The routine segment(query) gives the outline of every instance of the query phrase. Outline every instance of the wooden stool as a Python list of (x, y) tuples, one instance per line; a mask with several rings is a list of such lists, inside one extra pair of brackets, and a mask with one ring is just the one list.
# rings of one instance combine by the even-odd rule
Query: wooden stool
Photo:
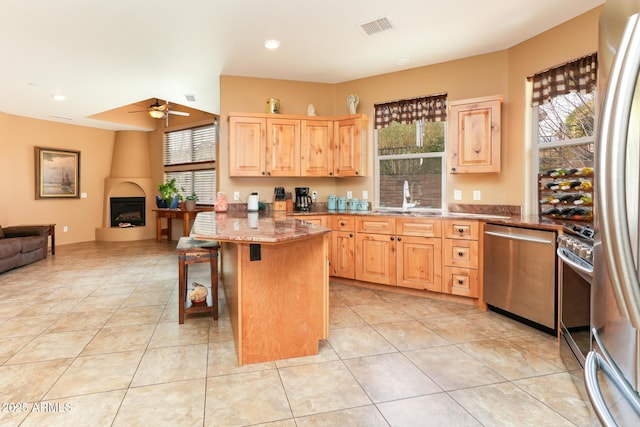
[[(181, 237), (177, 245), (179, 266), (179, 294), (178, 298), (179, 314), (179, 324), (183, 324), (185, 313), (193, 313), (212, 312), (214, 320), (218, 320), (218, 255), (219, 243), (214, 241), (197, 240), (189, 237)], [(210, 263), (211, 289), (207, 297), (206, 301), (199, 303), (192, 303), (187, 294), (188, 280), (188, 264)]]

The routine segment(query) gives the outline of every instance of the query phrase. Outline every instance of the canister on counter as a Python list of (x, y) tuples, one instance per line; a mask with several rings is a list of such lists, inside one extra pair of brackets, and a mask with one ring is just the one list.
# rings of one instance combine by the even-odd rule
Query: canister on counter
[(336, 195), (330, 195), (328, 196), (327, 205), (327, 209), (330, 210), (336, 210), (337, 206), (337, 199)]

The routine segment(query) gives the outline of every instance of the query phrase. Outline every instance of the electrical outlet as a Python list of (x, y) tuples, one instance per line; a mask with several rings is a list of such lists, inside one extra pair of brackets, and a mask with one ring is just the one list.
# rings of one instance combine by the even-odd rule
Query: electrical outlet
[(454, 200), (462, 200), (462, 191), (460, 190), (454, 190)]
[(481, 191), (479, 190), (474, 190), (473, 193), (473, 200), (476, 201), (482, 200), (481, 199)]
[(364, 200), (368, 200), (368, 192), (367, 190), (363, 190), (362, 193), (362, 199)]
[(66, 232), (64, 233), (68, 232), (68, 226), (63, 226), (63, 232)]
[(236, 201), (240, 201), (240, 192), (237, 192), (237, 191), (233, 193), (233, 200)]
[(81, 194), (81, 198), (87, 198), (87, 194), (86, 192), (82, 192)]
[(316, 199), (318, 195), (318, 192), (314, 190), (311, 194), (313, 199)]
[(347, 191), (346, 196), (347, 199), (351, 199), (352, 197), (352, 191)]

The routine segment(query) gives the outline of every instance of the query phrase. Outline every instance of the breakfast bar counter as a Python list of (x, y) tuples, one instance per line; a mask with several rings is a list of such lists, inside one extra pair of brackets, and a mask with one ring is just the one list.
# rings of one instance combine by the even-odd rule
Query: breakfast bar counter
[(234, 335), (239, 365), (318, 354), (319, 340), (328, 338), (329, 306), (328, 287), (329, 283), (328, 248), (329, 229), (284, 216), (259, 216), (256, 212), (237, 217), (213, 212), (202, 212), (196, 218), (190, 236), (197, 239), (219, 241), (221, 246), (221, 266), (220, 279), (223, 285)]

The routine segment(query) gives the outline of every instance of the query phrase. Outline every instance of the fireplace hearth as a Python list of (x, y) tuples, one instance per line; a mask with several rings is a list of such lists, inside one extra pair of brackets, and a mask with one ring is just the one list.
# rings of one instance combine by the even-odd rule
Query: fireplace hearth
[(111, 227), (122, 227), (145, 226), (145, 197), (110, 197), (110, 207)]

